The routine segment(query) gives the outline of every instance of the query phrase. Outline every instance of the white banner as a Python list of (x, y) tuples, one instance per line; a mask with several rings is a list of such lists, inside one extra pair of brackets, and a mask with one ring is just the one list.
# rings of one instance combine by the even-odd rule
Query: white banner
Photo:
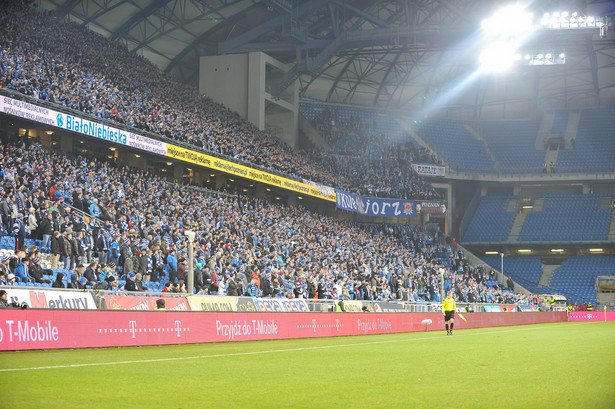
[(0, 100), (0, 112), (37, 122), (112, 142), (128, 146), (137, 149), (165, 156), (167, 155), (167, 144), (161, 141), (123, 130), (100, 123), (91, 121), (87, 119), (53, 110), (8, 97), (3, 96)]
[(31, 308), (60, 309), (82, 310), (93, 309), (97, 309), (97, 307), (92, 293), (83, 291), (36, 290), (34, 289), (2, 287), (7, 293), (9, 302), (25, 303)]
[(304, 299), (280, 299), (258, 298), (253, 298), (254, 303), (257, 311), (262, 312), (310, 312), (307, 304)]
[(412, 164), (412, 168), (421, 176), (430, 176), (445, 177), (445, 167), (441, 166), (425, 164)]
[(307, 179), (302, 179), (304, 183), (311, 186), (315, 188), (325, 196), (327, 197), (331, 196), (335, 194), (335, 188), (331, 187), (314, 182)]

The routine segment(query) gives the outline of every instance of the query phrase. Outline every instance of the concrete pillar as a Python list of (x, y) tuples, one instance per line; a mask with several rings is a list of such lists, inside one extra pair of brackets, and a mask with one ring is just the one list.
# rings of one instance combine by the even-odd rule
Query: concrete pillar
[(74, 138), (73, 135), (68, 134), (64, 134), (62, 135), (61, 136), (60, 143), (60, 147), (62, 151), (68, 153), (73, 152), (73, 142)]
[(185, 168), (183, 164), (179, 163), (175, 163), (173, 167), (173, 178), (181, 181), (185, 172)]
[(216, 189), (219, 189), (225, 186), (227, 186), (226, 185), (228, 181), (228, 176), (224, 174), (220, 174), (216, 175)]

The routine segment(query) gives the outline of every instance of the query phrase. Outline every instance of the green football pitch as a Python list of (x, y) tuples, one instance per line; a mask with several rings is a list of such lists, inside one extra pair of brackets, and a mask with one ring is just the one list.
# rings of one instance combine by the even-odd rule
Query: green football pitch
[(454, 331), (454, 336), (446, 336), (444, 331), (369, 336), (168, 346), (14, 352), (0, 352), (0, 408), (370, 408), (615, 408), (615, 322), (561, 323)]

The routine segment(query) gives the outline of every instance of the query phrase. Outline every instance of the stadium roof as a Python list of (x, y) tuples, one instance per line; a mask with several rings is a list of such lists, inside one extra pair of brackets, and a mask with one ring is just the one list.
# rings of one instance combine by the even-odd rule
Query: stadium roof
[[(37, 0), (35, 4), (60, 16), (82, 24), (110, 39), (124, 44), (184, 82), (198, 85), (199, 56), (262, 51), (293, 67), (273, 93), (298, 79), (302, 100), (385, 108), (403, 108), (422, 115), (430, 115), (443, 112), (459, 118), (485, 118), (489, 119), (527, 117), (537, 110), (590, 107), (615, 105), (615, 32), (601, 36), (598, 29), (574, 30), (547, 30), (528, 39), (524, 46), (523, 53), (565, 53), (566, 65), (520, 66), (504, 74), (477, 74), (478, 53), (483, 42), (480, 23), (504, 3), (484, 0), (194, 0)], [(571, 1), (568, 10), (582, 15), (607, 16), (615, 11), (615, 1)], [(562, 1), (542, 0), (528, 6), (535, 15), (561, 10)]]

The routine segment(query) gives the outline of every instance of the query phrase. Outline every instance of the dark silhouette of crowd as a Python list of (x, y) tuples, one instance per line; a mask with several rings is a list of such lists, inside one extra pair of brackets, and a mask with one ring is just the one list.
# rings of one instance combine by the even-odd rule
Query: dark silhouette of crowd
[(371, 163), (319, 155), (309, 156), (264, 133), (224, 106), (199, 93), (197, 89), (178, 82), (144, 58), (78, 24), (62, 20), (29, 7), (26, 2), (14, 1), (0, 11), (0, 86), (14, 91), (140, 130), (147, 131), (193, 145), (198, 148), (287, 174), (353, 192), (376, 196), (393, 196), (403, 198), (428, 198), (436, 196), (434, 190), (411, 170), (398, 161)]

